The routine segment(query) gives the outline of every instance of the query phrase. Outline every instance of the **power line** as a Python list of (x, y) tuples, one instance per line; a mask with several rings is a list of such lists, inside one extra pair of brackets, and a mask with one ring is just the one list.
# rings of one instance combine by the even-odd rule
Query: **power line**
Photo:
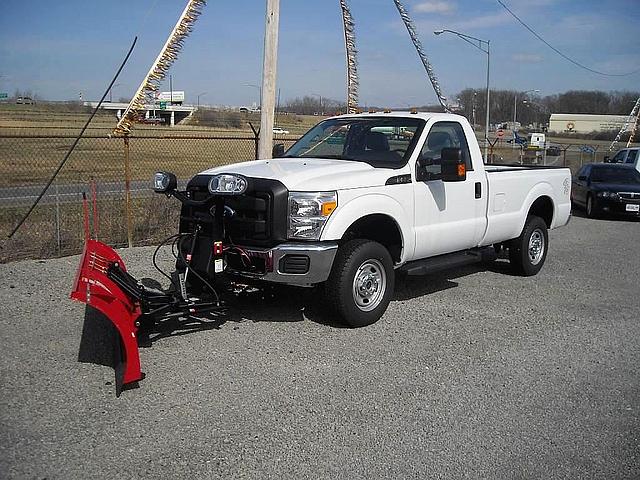
[(496, 1), (522, 25), (537, 38), (562, 57), (575, 65), (587, 71), (600, 75), (612, 77), (620, 77), (632, 75), (640, 72), (640, 68), (631, 72), (620, 74), (613, 74), (599, 71), (586, 66), (579, 62), (571, 58), (550, 44), (522, 20), (500, 0)]

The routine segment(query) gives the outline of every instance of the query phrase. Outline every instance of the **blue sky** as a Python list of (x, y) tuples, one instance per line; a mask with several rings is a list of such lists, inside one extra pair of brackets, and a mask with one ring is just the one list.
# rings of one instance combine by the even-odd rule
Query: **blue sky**
[[(77, 99), (80, 91), (86, 99), (99, 99), (135, 35), (139, 36), (138, 46), (113, 92), (114, 98), (133, 94), (186, 4), (181, 0), (60, 0), (2, 0), (0, 10), (0, 91), (30, 90), (44, 99), (61, 100)], [(403, 0), (418, 27), (420, 38), (448, 97), (467, 87), (484, 88), (486, 56), (452, 35), (434, 36), (433, 29), (448, 28), (492, 41), (492, 88), (528, 90), (540, 89), (543, 95), (574, 89), (640, 90), (640, 73), (625, 77), (602, 77), (577, 68), (540, 43), (493, 0)], [(186, 90), (187, 102), (196, 102), (196, 95), (205, 91), (200, 103), (240, 105), (258, 101), (258, 90), (243, 84), (260, 84), (265, 0), (210, 0), (172, 70), (174, 90)], [(615, 74), (640, 69), (640, 0), (505, 0), (506, 4), (557, 48), (589, 67)], [(342, 100), (345, 95), (345, 71), (341, 18), (338, 0), (281, 0), (280, 40), (278, 82), (284, 100), (309, 93)], [(357, 33), (362, 104), (401, 106), (436, 103), (436, 98), (392, 0), (350, 0)]]

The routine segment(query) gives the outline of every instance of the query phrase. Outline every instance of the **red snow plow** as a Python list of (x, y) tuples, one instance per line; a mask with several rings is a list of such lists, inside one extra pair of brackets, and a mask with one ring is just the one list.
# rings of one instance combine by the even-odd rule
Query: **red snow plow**
[[(154, 266), (171, 281), (172, 287), (167, 291), (146, 286), (127, 272), (124, 262), (114, 249), (105, 244), (90, 238), (89, 213), (86, 197), (83, 193), (86, 242), (70, 297), (101, 312), (115, 328), (119, 344), (114, 346), (115, 358), (113, 363), (116, 373), (116, 394), (135, 385), (144, 378), (140, 365), (139, 346), (151, 346), (154, 332), (163, 335), (169, 330), (193, 331), (211, 328), (224, 317), (226, 311), (212, 285), (216, 270), (221, 272), (224, 250), (217, 234), (217, 226), (224, 208), (218, 209), (219, 215), (211, 214), (209, 218), (192, 218), (190, 231), (170, 236), (156, 249), (153, 260)], [(177, 258), (175, 275), (171, 276), (158, 268), (155, 256), (162, 245), (167, 245), (173, 240), (172, 250)], [(183, 208), (193, 206), (202, 207), (202, 202), (194, 201), (175, 189), (175, 176), (171, 188), (157, 191), (178, 198), (183, 204)], [(195, 261), (208, 249), (207, 264), (212, 267), (210, 272)], [(94, 229), (97, 233), (96, 188), (92, 188)], [(222, 205), (223, 198), (213, 198), (206, 201)]]

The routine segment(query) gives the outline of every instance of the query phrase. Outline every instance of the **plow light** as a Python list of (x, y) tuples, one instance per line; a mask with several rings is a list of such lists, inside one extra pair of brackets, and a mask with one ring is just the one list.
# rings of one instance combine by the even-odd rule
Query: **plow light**
[(160, 193), (165, 193), (177, 189), (177, 180), (175, 175), (169, 172), (156, 172), (154, 176), (154, 183), (153, 187), (155, 192)]

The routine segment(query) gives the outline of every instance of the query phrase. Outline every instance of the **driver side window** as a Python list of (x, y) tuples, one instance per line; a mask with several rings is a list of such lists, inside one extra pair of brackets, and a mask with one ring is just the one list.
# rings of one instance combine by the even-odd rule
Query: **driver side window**
[(460, 124), (456, 122), (437, 122), (432, 127), (423, 146), (420, 154), (420, 158), (426, 161), (426, 169), (429, 173), (436, 174), (441, 173), (441, 152), (443, 148), (460, 148), (468, 171), (472, 170), (472, 164), (464, 130)]

